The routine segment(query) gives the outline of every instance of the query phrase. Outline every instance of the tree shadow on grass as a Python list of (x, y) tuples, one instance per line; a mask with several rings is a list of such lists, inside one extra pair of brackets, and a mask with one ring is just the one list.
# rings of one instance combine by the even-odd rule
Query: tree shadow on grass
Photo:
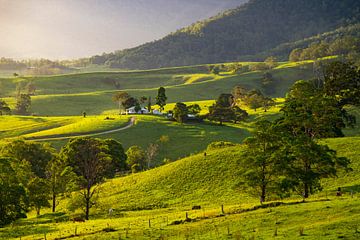
[(345, 187), (342, 187), (342, 191), (345, 192), (351, 193), (351, 192), (355, 193), (359, 193), (360, 191), (360, 185), (358, 184), (356, 185), (349, 186)]
[(0, 239), (4, 239), (17, 238), (41, 234), (42, 235), (51, 233), (56, 231), (58, 230), (54, 227), (47, 226), (31, 225), (25, 225), (27, 226), (12, 227), (10, 226), (6, 228), (0, 230)]
[(62, 212), (57, 212), (55, 213), (49, 213), (43, 214), (35, 218), (22, 219), (17, 221), (12, 225), (18, 226), (22, 226), (36, 224), (36, 225), (41, 224), (52, 223), (56, 223), (60, 222), (69, 221), (69, 217), (66, 213)]

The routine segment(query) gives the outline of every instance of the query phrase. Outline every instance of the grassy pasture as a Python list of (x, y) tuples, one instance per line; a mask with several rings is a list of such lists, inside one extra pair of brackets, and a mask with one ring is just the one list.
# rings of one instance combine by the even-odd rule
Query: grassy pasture
[[(110, 109), (116, 108), (116, 104), (112, 100), (112, 95), (117, 91), (100, 91), (96, 92), (81, 93), (67, 94), (41, 95), (32, 97), (32, 111), (39, 115), (54, 115), (58, 116), (67, 115), (78, 115), (85, 111), (92, 115), (98, 114)], [(222, 93), (231, 91), (233, 87), (239, 84), (246, 86), (250, 89), (253, 88), (261, 88), (260, 84), (262, 75), (259, 71), (240, 75), (230, 76), (217, 80), (212, 80), (184, 85), (170, 86), (166, 87), (166, 93), (168, 97), (168, 102), (191, 101), (198, 101), (211, 99), (215, 99)], [(281, 83), (277, 84), (276, 89), (278, 97), (283, 97), (288, 88), (297, 80), (304, 79), (311, 76), (302, 76), (302, 78), (297, 78), (300, 73), (296, 70), (292, 69), (285, 73), (284, 71), (274, 72), (274, 76), (279, 78)], [(151, 88), (147, 89), (134, 89), (126, 90), (130, 94), (137, 97), (144, 96), (151, 96), (154, 101), (157, 92), (157, 88)], [(285, 74), (287, 78), (285, 80)]]
[[(249, 135), (248, 129), (246, 129), (245, 125), (238, 125), (218, 126), (217, 124), (205, 123), (181, 124), (167, 120), (161, 117), (153, 116), (146, 116), (136, 115), (136, 124), (132, 127), (124, 131), (98, 136), (100, 138), (112, 138), (118, 140), (124, 147), (126, 149), (134, 145), (138, 145), (145, 149), (151, 143), (158, 143), (160, 147), (159, 152), (153, 164), (156, 165), (162, 164), (164, 159), (176, 160), (182, 157), (188, 156), (204, 150), (208, 144), (214, 141), (228, 141), (240, 143), (245, 138)], [(56, 140), (49, 142), (58, 149), (65, 144), (68, 140)], [(167, 136), (169, 140), (167, 142), (161, 143), (159, 140), (161, 136)], [(40, 131), (39, 135), (43, 133)]]
[[(105, 131), (119, 128), (123, 126), (128, 122), (130, 117), (126, 116), (112, 115), (104, 117), (106, 116), (87, 116), (86, 118), (82, 117), (73, 117), (77, 120), (73, 123), (58, 127), (28, 134), (21, 136), (27, 139), (34, 139), (41, 138), (56, 137), (76, 135), (83, 134), (101, 132)], [(110, 119), (105, 119), (108, 117)]]
[[(352, 198), (346, 197), (339, 198), (331, 197), (326, 202), (324, 198), (311, 200), (306, 203), (289, 203), (282, 206), (266, 208), (242, 213), (232, 213), (241, 210), (241, 206), (225, 206), (225, 216), (220, 216), (220, 209), (208, 208), (204, 210), (192, 211), (187, 208), (180, 209), (176, 208), (156, 210), (145, 210), (133, 212), (123, 212), (117, 216), (109, 217), (105, 219), (98, 219), (90, 220), (85, 223), (55, 222), (63, 217), (61, 213), (55, 214), (45, 214), (39, 218), (32, 218), (15, 224), (12, 228), (8, 227), (0, 230), (0, 236), (4, 239), (24, 239), (44, 239), (45, 234), (48, 239), (62, 238), (67, 239), (255, 239), (340, 239), (356, 239), (360, 236), (358, 224), (360, 217), (355, 213), (360, 212), (359, 197)], [(197, 219), (192, 222), (176, 225), (170, 225), (173, 221), (184, 220), (186, 211), (191, 219)]]
[[(359, 174), (360, 168), (359, 149), (360, 137), (349, 137), (338, 139), (329, 139), (322, 141), (338, 151), (339, 155), (346, 156), (352, 160), (352, 167), (354, 171), (347, 173), (341, 172), (337, 179), (330, 179), (324, 182), (324, 191), (314, 195), (304, 203), (300, 203), (300, 198), (296, 196), (288, 200), (273, 199), (273, 201), (282, 201), (282, 206), (266, 205), (256, 210), (248, 210), (259, 205), (257, 198), (240, 189), (238, 184), (241, 172), (237, 164), (242, 147), (234, 147), (212, 151), (205, 157), (201, 154), (192, 156), (170, 164), (144, 172), (110, 180), (103, 184), (100, 193), (98, 202), (92, 210), (92, 219), (84, 223), (74, 223), (67, 221), (68, 216), (62, 212), (66, 211), (66, 201), (62, 201), (59, 207), (59, 213), (51, 214), (47, 210), (38, 218), (31, 214), (28, 219), (20, 220), (14, 224), (0, 230), (0, 238), (9, 239), (23, 239), (44, 238), (45, 233), (48, 239), (63, 237), (73, 239), (114, 239), (124, 238), (137, 239), (238, 239), (273, 239), (336, 239), (340, 238), (351, 239), (357, 239), (360, 235), (359, 231), (360, 211), (360, 189), (356, 187), (360, 184)], [(176, 220), (185, 220), (185, 212), (194, 221), (177, 225), (171, 225)], [(335, 193), (338, 186), (343, 187), (344, 197), (335, 197)], [(190, 210), (193, 205), (202, 205), (202, 210)], [(107, 210), (111, 207), (115, 209), (114, 214), (110, 217)], [(221, 207), (223, 203), (225, 215), (221, 215)], [(353, 189), (353, 197), (349, 194)]]
[(42, 117), (20, 116), (0, 116), (0, 138), (18, 137), (28, 133), (31, 133), (47, 129), (57, 128), (58, 127), (63, 126), (74, 123), (78, 119), (71, 117)]
[[(16, 79), (6, 78), (0, 79), (1, 91), (0, 95), (14, 107), (14, 99), (7, 96), (14, 95), (16, 82), (20, 81), (24, 81), (32, 79), (37, 89), (37, 95), (32, 97), (32, 112), (38, 115), (48, 115), (63, 116), (78, 115), (85, 111), (92, 115), (99, 114), (107, 110), (115, 108), (116, 104), (111, 99), (113, 94), (120, 89), (128, 92), (135, 97), (146, 96), (151, 96), (154, 102), (158, 86), (165, 86), (167, 91), (168, 102), (209, 100), (217, 98), (220, 93), (231, 92), (233, 87), (240, 84), (250, 89), (255, 88), (261, 89), (261, 81), (263, 72), (256, 71), (246, 73), (232, 74), (223, 72), (218, 75), (209, 74), (206, 66), (194, 66), (192, 67), (187, 67), (140, 71), (118, 72), (102, 72), (73, 74), (44, 77), (25, 77)], [(278, 67), (270, 71), (276, 80), (273, 97), (283, 97), (288, 88), (297, 80), (311, 78), (313, 74), (310, 62), (304, 62), (295, 64), (283, 63)]]
[[(243, 107), (250, 115), (249, 121), (237, 124), (228, 123), (222, 127), (208, 122), (183, 124), (168, 121), (160, 117), (141, 115), (136, 116), (136, 125), (126, 130), (98, 137), (118, 139), (126, 149), (135, 144), (146, 148), (152, 141), (160, 144), (160, 152), (153, 164), (162, 165), (164, 157), (171, 160), (186, 158), (143, 172), (108, 180), (102, 185), (95, 205), (91, 210), (91, 220), (84, 223), (74, 223), (67, 220), (81, 211), (71, 212), (67, 209), (68, 200), (60, 201), (58, 213), (52, 214), (49, 209), (42, 210), (42, 216), (36, 217), (33, 211), (27, 219), (22, 219), (7, 227), (0, 229), (0, 239), (171, 239), (356, 239), (360, 238), (360, 149), (359, 125), (344, 130), (347, 137), (321, 140), (321, 143), (327, 144), (340, 155), (351, 159), (352, 172), (340, 172), (337, 178), (323, 180), (324, 191), (316, 194), (304, 203), (300, 203), (301, 198), (295, 195), (285, 201), (272, 196), (271, 200), (284, 203), (279, 206), (269, 206), (255, 210), (250, 209), (259, 205), (257, 196), (251, 191), (244, 191), (241, 187), (241, 171), (239, 164), (242, 146), (210, 151), (205, 158), (202, 152), (210, 142), (223, 140), (239, 143), (250, 134), (254, 120), (264, 117), (272, 119), (278, 116), (283, 98), (277, 98), (277, 105), (266, 112), (260, 109), (256, 111)], [(228, 73), (221, 73), (219, 77), (208, 73), (205, 66), (175, 68), (143, 71), (77, 74), (32, 78), (40, 84), (39, 93), (45, 94), (32, 97), (34, 112), (41, 115), (56, 115), (60, 117), (38, 117), (0, 116), (0, 138), (8, 138), (20, 136), (33, 137), (59, 136), (103, 131), (123, 126), (127, 122), (129, 117), (116, 115), (116, 105), (110, 100), (114, 90), (109, 82), (112, 78), (131, 89), (127, 91), (134, 96), (155, 96), (159, 84), (166, 83), (167, 94), (169, 98), (165, 109), (170, 111), (178, 100), (189, 105), (195, 103), (200, 105), (204, 114), (217, 96), (223, 92), (230, 92), (233, 86), (241, 84), (250, 88), (261, 87), (262, 72), (254, 72), (232, 75)], [(270, 71), (277, 80), (274, 96), (281, 97), (295, 80), (312, 78), (312, 71), (309, 67), (312, 62), (302, 63), (284, 63)], [(11, 94), (15, 85), (8, 79), (0, 79), (0, 84)], [(186, 212), (193, 221), (177, 225), (170, 224), (177, 220), (184, 220)], [(343, 197), (335, 197), (336, 188), (341, 186), (345, 193)], [(65, 140), (49, 142), (58, 148), (65, 144)], [(99, 116), (81, 117), (82, 110), (91, 114), (104, 114)], [(158, 142), (160, 136), (168, 135), (169, 141), (163, 143)], [(349, 111), (360, 118), (359, 109), (352, 107)], [(190, 210), (195, 205), (202, 205), (202, 210)], [(111, 217), (108, 213), (109, 208), (116, 209)], [(224, 205), (225, 215), (221, 214), (220, 205)], [(66, 92), (60, 89), (65, 86), (71, 89)], [(107, 115), (115, 120), (103, 120)], [(147, 82), (146, 75), (150, 76), (151, 82)], [(132, 76), (130, 81), (125, 76)]]

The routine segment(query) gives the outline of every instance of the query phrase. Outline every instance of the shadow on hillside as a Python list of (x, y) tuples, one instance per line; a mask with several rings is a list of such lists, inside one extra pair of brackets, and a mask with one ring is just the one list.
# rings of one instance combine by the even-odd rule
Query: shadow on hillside
[(20, 238), (25, 237), (29, 237), (35, 235), (41, 234), (42, 235), (49, 234), (57, 231), (56, 227), (43, 226), (39, 225), (27, 225), (20, 227), (16, 228), (10, 227), (3, 229), (0, 233), (0, 239)]
[(354, 185), (350, 186), (344, 187), (343, 186), (342, 191), (345, 192), (352, 193), (350, 192), (356, 193), (360, 192), (360, 185)]

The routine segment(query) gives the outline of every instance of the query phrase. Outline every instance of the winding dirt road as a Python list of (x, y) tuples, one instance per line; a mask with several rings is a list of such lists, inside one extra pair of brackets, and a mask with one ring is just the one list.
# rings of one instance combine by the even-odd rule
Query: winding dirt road
[(109, 134), (125, 130), (133, 126), (135, 122), (136, 118), (135, 117), (131, 117), (131, 118), (127, 125), (123, 127), (116, 129), (104, 131), (103, 132), (89, 133), (76, 135), (57, 137), (52, 137), (32, 139), (27, 139), (25, 140), (36, 141), (50, 141), (61, 140), (65, 140), (74, 138), (79, 137), (91, 137), (100, 135)]

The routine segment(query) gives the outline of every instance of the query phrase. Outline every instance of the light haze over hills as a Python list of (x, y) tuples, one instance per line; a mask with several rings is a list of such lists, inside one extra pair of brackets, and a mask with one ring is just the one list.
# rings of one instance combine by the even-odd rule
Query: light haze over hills
[(0, 35), (1, 39), (0, 48), (0, 56), (16, 58), (41, 58), (60, 59), (86, 57), (96, 54), (132, 47), (161, 38), (168, 34), (199, 20), (207, 18), (227, 9), (239, 6), (247, 0), (198, 0), (194, 1), (186, 0), (104, 0), (63, 0), (59, 1), (31, 0), (24, 1), (18, 0), (0, 0)]

